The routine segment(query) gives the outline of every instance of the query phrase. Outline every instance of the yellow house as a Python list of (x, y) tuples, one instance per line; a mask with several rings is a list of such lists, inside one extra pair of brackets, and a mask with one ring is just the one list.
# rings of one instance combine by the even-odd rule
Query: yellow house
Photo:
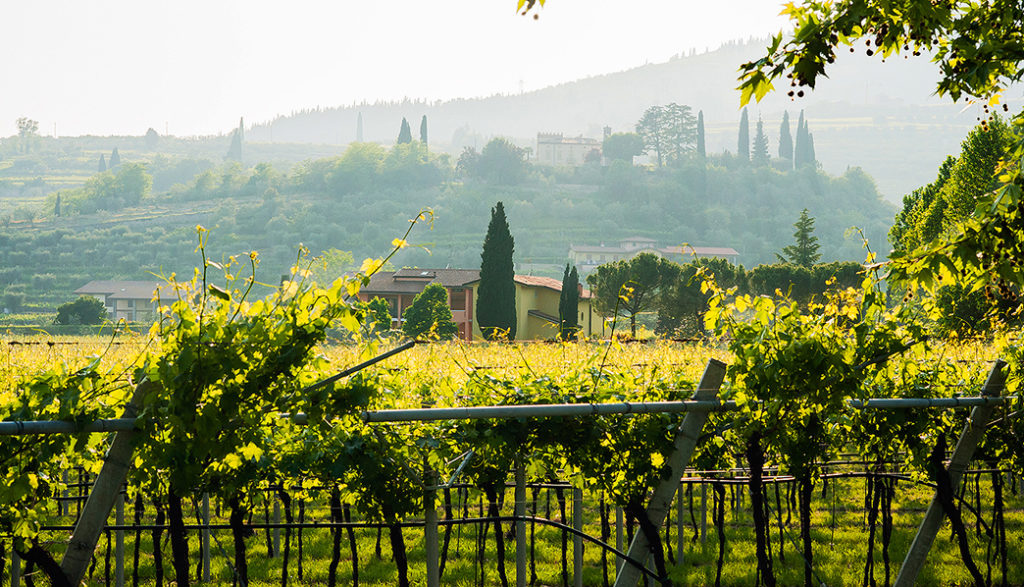
[[(561, 291), (561, 280), (543, 277), (515, 275), (515, 296), (517, 323), (516, 328), (516, 340), (546, 340), (556, 338), (558, 333), (559, 313), (559, 302)], [(579, 291), (580, 297), (578, 308), (580, 313), (578, 320), (581, 335), (588, 337), (601, 336), (603, 331), (603, 319), (592, 311), (591, 304), (592, 293), (581, 286)], [(478, 323), (473, 321), (473, 337), (477, 340), (483, 339)], [(479, 280), (466, 284), (473, 289), (473, 299), (477, 300)]]

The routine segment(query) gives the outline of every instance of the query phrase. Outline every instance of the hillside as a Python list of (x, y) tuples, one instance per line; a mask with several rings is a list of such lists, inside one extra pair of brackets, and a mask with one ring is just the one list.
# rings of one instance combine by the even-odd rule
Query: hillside
[[(536, 132), (556, 132), (600, 138), (605, 125), (616, 131), (631, 130), (647, 106), (675, 102), (703, 111), (707, 122), (709, 152), (735, 151), (739, 116), (736, 71), (740, 63), (763, 54), (763, 40), (729, 44), (709, 53), (681, 56), (671, 61), (580, 80), (522, 94), (431, 103), (413, 101), (355, 105), (298, 112), (252, 126), (246, 137), (252, 141), (344, 144), (356, 139), (357, 116), (363, 115), (364, 140), (392, 144), (403, 116), (414, 122), (427, 115), (432, 146), (457, 154), (465, 146), (482, 147), (490, 136), (509, 136), (522, 146), (535, 146)], [(770, 134), (773, 152), (777, 145), (777, 131), (784, 109), (795, 119), (799, 109), (805, 109), (814, 137), (818, 159), (829, 173), (840, 174), (850, 167), (861, 167), (875, 179), (883, 196), (894, 202), (913, 189), (931, 181), (944, 156), (958, 153), (960, 142), (979, 117), (981, 108), (953, 104), (932, 95), (935, 77), (933, 65), (925, 58), (896, 58), (884, 63), (859, 53), (841, 56), (830, 69), (833, 79), (824, 80), (816, 90), (793, 102), (780, 90), (750, 108), (753, 122), (760, 113)], [(1006, 93), (1011, 103), (1020, 102), (1020, 90)]]

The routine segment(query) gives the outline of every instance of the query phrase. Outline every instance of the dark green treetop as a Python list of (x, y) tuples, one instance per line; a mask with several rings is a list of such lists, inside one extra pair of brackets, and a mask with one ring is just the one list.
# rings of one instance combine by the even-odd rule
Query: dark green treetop
[(749, 122), (747, 109), (745, 107), (742, 111), (741, 116), (738, 134), (737, 153), (738, 157), (743, 160), (750, 160), (750, 151)]
[(429, 285), (415, 297), (412, 304), (404, 311), (402, 329), (404, 334), (410, 338), (437, 338), (445, 340), (453, 338), (458, 334), (458, 328), (452, 319), (452, 314), (448, 304), (447, 291), (442, 285), (434, 283)]
[(559, 338), (563, 340), (570, 340), (575, 339), (579, 324), (579, 277), (576, 267), (567, 263), (563, 276), (559, 304)]
[(516, 321), (514, 271), (513, 255), (514, 251), (514, 240), (511, 234), (502, 202), (499, 201), (491, 212), (491, 217), (483, 245), (481, 257), (480, 284), (478, 290), (476, 305), (476, 316), (479, 327), (485, 338), (489, 340), (503, 339), (514, 340), (517, 326)]
[(814, 226), (814, 218), (809, 216), (808, 209), (804, 208), (794, 226), (797, 230), (793, 233), (795, 244), (784, 247), (781, 255), (776, 255), (781, 262), (794, 264), (807, 268), (814, 266), (822, 256), (817, 252), (820, 247), (817, 237), (813, 236)]
[(411, 143), (412, 141), (411, 128), (406, 118), (404, 116), (402, 120), (399, 134), (397, 140), (397, 144)]

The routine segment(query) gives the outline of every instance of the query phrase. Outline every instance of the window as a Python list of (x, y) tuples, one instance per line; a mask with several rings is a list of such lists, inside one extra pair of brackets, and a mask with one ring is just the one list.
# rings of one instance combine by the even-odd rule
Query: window
[(448, 290), (450, 302), (449, 306), (451, 310), (466, 310), (466, 298), (465, 289), (461, 288), (452, 288)]

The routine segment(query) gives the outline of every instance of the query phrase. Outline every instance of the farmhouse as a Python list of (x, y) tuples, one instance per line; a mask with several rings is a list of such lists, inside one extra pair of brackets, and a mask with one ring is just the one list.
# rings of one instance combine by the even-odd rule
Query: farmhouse
[(596, 151), (596, 158), (600, 159), (602, 143), (595, 139), (583, 137), (565, 137), (560, 133), (537, 133), (537, 149), (535, 162), (542, 165), (559, 166), (578, 166), (583, 164), (589, 154)]
[[(403, 268), (397, 271), (382, 271), (371, 276), (369, 284), (360, 290), (359, 298), (365, 301), (380, 297), (389, 303), (393, 329), (401, 329), (402, 314), (412, 303), (414, 298), (430, 284), (437, 283), (446, 288), (453, 320), (458, 327), (459, 338), (466, 341), (481, 340), (482, 335), (475, 319), (475, 304), (480, 270)], [(517, 340), (550, 339), (557, 335), (558, 323), (558, 305), (562, 281), (550, 278), (516, 275), (515, 279), (517, 323)], [(580, 287), (579, 322), (582, 333), (588, 336), (602, 333), (603, 321), (591, 312), (591, 292)]]
[(74, 294), (92, 296), (103, 302), (110, 319), (115, 321), (124, 320), (130, 322), (152, 321), (157, 315), (157, 303), (153, 301), (154, 294), (163, 283), (155, 281), (116, 281), (94, 280), (75, 290)]
[(615, 246), (597, 245), (571, 245), (569, 251), (569, 258), (582, 274), (590, 273), (599, 265), (631, 258), (643, 252), (648, 252), (676, 261), (687, 262), (695, 258), (723, 258), (734, 264), (738, 261), (739, 253), (731, 247), (673, 246), (658, 248), (656, 240), (648, 238), (636, 236), (623, 239)]

